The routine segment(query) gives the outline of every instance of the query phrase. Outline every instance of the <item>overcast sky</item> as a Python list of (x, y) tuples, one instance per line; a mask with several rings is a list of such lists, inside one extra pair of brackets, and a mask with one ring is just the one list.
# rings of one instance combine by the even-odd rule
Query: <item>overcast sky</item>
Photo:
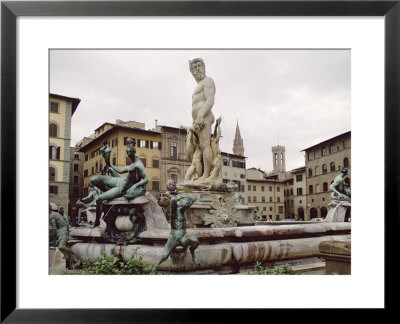
[(215, 104), (212, 110), (216, 118), (222, 115), (220, 149), (231, 154), (236, 126), (238, 120), (247, 159), (247, 167), (259, 167), (265, 171), (272, 170), (272, 146), (279, 144), (286, 146), (286, 169), (290, 170), (304, 165), (304, 153), (300, 151), (329, 138), (351, 130), (350, 109), (350, 50), (51, 50), (50, 55), (50, 92), (71, 97), (80, 98), (81, 102), (72, 118), (72, 147), (84, 137), (93, 133), (95, 129), (105, 122), (115, 123), (116, 119), (144, 122), (147, 129), (154, 128), (156, 118), (159, 124), (175, 127), (191, 125), (191, 97), (196, 83), (189, 70), (188, 60), (197, 57), (203, 58), (206, 65), (206, 74), (214, 80), (216, 88)]

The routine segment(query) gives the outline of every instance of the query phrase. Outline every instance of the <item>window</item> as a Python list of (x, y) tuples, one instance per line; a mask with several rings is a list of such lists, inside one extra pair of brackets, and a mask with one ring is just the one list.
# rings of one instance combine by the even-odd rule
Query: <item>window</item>
[(150, 148), (155, 149), (161, 149), (159, 148), (160, 146), (159, 144), (161, 143), (152, 141), (150, 143)]
[(229, 163), (228, 159), (223, 159), (223, 164), (224, 166), (228, 166), (229, 164)]
[(79, 184), (79, 176), (74, 176), (73, 181), (74, 184)]
[(308, 160), (312, 160), (313, 156), (312, 152), (308, 152)]
[(263, 186), (261, 186), (261, 191), (264, 192), (265, 191), (265, 187)]
[(112, 139), (111, 143), (111, 147), (117, 146), (118, 144), (118, 138), (114, 138), (116, 139)]
[(148, 142), (149, 141), (145, 140), (140, 139), (139, 142), (139, 147), (142, 148), (147, 148), (148, 146)]
[(334, 153), (334, 146), (332, 143), (329, 147), (329, 153)]
[(265, 196), (262, 196), (262, 202), (265, 202)]
[(91, 158), (92, 158), (96, 157), (95, 156), (96, 151), (91, 152), (91, 156), (90, 154)]
[(277, 197), (277, 202), (280, 202), (280, 197)]
[(74, 158), (75, 160), (79, 160), (79, 153), (74, 153)]
[(245, 174), (240, 174), (240, 178), (243, 179), (245, 179)]
[(176, 142), (172, 142), (170, 146), (170, 156), (174, 158), (177, 158), (177, 144)]
[(252, 197), (248, 196), (248, 202), (251, 202), (251, 198)]
[(52, 194), (58, 194), (58, 186), (50, 185), (49, 188), (49, 193)]
[(256, 191), (256, 187), (257, 186), (253, 185), (253, 191)]
[(73, 196), (79, 196), (79, 187), (75, 186), (73, 188)]
[(298, 175), (296, 175), (296, 180), (297, 182), (301, 182), (302, 180), (302, 174)]
[(293, 189), (290, 189), (290, 195), (293, 195)]
[(311, 168), (309, 168), (308, 171), (308, 177), (312, 177), (313, 173)]
[(269, 211), (273, 211), (273, 207), (269, 207)]
[(56, 171), (54, 167), (50, 167), (49, 170), (49, 180), (51, 181), (55, 181), (56, 179)]
[(279, 213), (283, 213), (283, 206), (278, 206), (279, 212)]
[(94, 174), (94, 167), (91, 168), (91, 173)]
[(52, 145), (52, 146), (49, 147), (49, 159), (58, 160), (60, 160), (60, 147), (56, 147)]
[(343, 143), (343, 147), (344, 149), (347, 148), (348, 144), (347, 146), (347, 140), (344, 140)]
[(251, 185), (248, 185), (248, 191), (251, 191)]
[(269, 186), (269, 191), (272, 192), (272, 186)]
[(269, 197), (269, 202), (273, 202), (273, 198), (271, 197)]
[(313, 194), (313, 186), (311, 185), (309, 185), (309, 194)]
[(279, 221), (280, 220), (280, 216), (278, 215), (276, 215), (276, 221)]
[(88, 169), (84, 170), (84, 177), (88, 177), (88, 170), (86, 170)]
[(347, 157), (346, 158), (345, 157), (343, 161), (343, 165), (345, 168), (349, 167), (349, 161)]
[(328, 191), (328, 184), (329, 183), (325, 182), (323, 184), (323, 191), (326, 192)]
[(152, 167), (155, 168), (159, 168), (159, 160), (157, 159), (153, 159), (152, 162)]
[(266, 207), (264, 205), (263, 210), (264, 211), (266, 211)]
[(297, 195), (302, 195), (303, 193), (302, 192), (302, 188), (297, 188)]
[(95, 171), (97, 174), (98, 170), (98, 162), (96, 162), (95, 167)]
[(335, 164), (336, 163), (332, 162), (330, 164), (330, 171), (335, 171)]
[(140, 159), (144, 166), (145, 168), (147, 166), (147, 162), (145, 157), (140, 157)]
[(257, 201), (257, 197), (255, 196), (253, 196), (253, 202), (256, 202)]
[(322, 167), (322, 173), (325, 174), (327, 173), (327, 168), (326, 164), (323, 164)]
[(59, 112), (59, 103), (54, 102), (50, 102), (50, 112), (57, 113)]
[(321, 155), (324, 156), (328, 155), (327, 154), (327, 148), (326, 147), (322, 147), (321, 151)]
[(50, 124), (49, 127), (49, 136), (52, 137), (57, 137), (58, 129), (57, 125), (55, 124)]
[(154, 190), (158, 191), (159, 189), (159, 181), (154, 180), (153, 182), (152, 180), (152, 190)]
[(280, 187), (278, 185), (277, 190), (277, 192), (280, 192)]

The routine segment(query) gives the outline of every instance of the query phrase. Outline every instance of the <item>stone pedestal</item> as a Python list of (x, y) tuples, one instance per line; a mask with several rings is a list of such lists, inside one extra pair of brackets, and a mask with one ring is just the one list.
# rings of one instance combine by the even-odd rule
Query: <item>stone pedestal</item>
[(254, 225), (255, 221), (252, 214), (253, 208), (245, 205), (241, 205), (237, 204), (237, 198), (235, 192), (229, 192), (205, 190), (198, 190), (199, 188), (192, 186), (181, 187), (180, 187), (180, 194), (193, 196), (197, 199), (188, 212), (187, 217), (187, 228), (195, 228), (210, 227), (214, 228), (242, 226), (249, 225)]
[(334, 200), (332, 200), (329, 204), (328, 206), (331, 207), (325, 219), (326, 222), (345, 222), (349, 221), (349, 215), (351, 204), (350, 202)]
[(351, 275), (351, 241), (325, 241), (320, 243), (319, 248), (320, 252), (320, 256), (325, 259), (326, 269), (326, 275)]

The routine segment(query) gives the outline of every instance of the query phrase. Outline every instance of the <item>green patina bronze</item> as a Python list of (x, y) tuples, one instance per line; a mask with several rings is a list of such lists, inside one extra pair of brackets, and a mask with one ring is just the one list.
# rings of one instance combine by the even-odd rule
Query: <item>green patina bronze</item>
[(69, 228), (68, 224), (64, 218), (58, 212), (52, 211), (51, 207), (50, 205), (49, 212), (49, 217), (50, 239), (50, 246), (57, 247), (63, 254), (66, 260), (67, 266), (70, 269), (75, 269), (80, 267), (81, 263), (80, 259), (73, 253), (67, 245), (69, 238)]
[(351, 190), (350, 188), (345, 181), (345, 177), (348, 173), (348, 169), (344, 168), (341, 170), (341, 174), (337, 176), (329, 187), (329, 190), (332, 191), (331, 198), (335, 200), (352, 202), (351, 201)]
[[(128, 173), (127, 177), (118, 177), (103, 175), (92, 177), (90, 180), (92, 185), (100, 189), (103, 192), (96, 198), (96, 220), (94, 226), (95, 227), (99, 225), (103, 207), (103, 201), (110, 200), (115, 198), (124, 196), (128, 201), (146, 194), (145, 185), (147, 184), (148, 180), (144, 170), (144, 167), (139, 157), (135, 155), (136, 151), (135, 146), (135, 141), (131, 138), (127, 139), (126, 153), (131, 160), (132, 164), (122, 169), (120, 169), (110, 163), (109, 169), (118, 174)], [(105, 147), (103, 151), (105, 156), (106, 164), (109, 163), (108, 149)]]
[[(157, 264), (156, 268), (169, 257), (171, 253), (177, 253), (184, 252), (188, 246), (193, 260), (197, 267), (200, 264), (195, 255), (194, 251), (198, 247), (199, 243), (198, 239), (193, 235), (188, 235), (186, 232), (186, 216), (187, 212), (197, 198), (190, 196), (182, 196), (180, 197), (171, 197), (171, 230), (161, 258)], [(180, 205), (178, 207), (178, 201), (180, 201)], [(174, 262), (174, 267), (178, 266)]]

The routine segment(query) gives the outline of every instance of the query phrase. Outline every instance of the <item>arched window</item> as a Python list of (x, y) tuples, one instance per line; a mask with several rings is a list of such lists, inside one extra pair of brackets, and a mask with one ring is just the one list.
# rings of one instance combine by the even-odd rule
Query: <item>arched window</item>
[(336, 163), (332, 162), (330, 164), (330, 171), (335, 171), (335, 164)]
[(311, 208), (310, 211), (310, 217), (311, 219), (319, 217), (318, 216), (318, 210), (315, 208)]
[(323, 164), (322, 167), (322, 172), (323, 174), (327, 173), (327, 168), (326, 164)]
[(57, 137), (58, 129), (57, 125), (53, 123), (49, 125), (49, 136), (52, 137)]
[(313, 186), (311, 185), (309, 185), (309, 194), (313, 194)]
[(328, 191), (328, 184), (329, 183), (325, 182), (323, 184), (323, 190), (324, 192)]
[(346, 158), (345, 157), (343, 161), (343, 165), (345, 168), (349, 167), (349, 161), (347, 157)]
[(49, 180), (51, 181), (55, 181), (56, 179), (56, 171), (54, 167), (49, 167)]
[(53, 145), (52, 144), (49, 148), (49, 159), (58, 160), (60, 159), (60, 147), (57, 147)]
[(313, 173), (311, 168), (309, 168), (308, 171), (308, 177), (312, 177)]
[(321, 215), (321, 218), (325, 218), (327, 215), (327, 208), (325, 207), (321, 207), (320, 211)]

